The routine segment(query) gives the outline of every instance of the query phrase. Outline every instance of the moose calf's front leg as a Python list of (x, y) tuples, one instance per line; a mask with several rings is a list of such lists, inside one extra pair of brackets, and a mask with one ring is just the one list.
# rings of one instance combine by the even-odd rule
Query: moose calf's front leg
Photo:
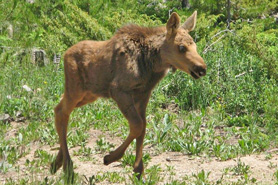
[[(134, 165), (134, 172), (137, 173), (138, 173), (137, 178), (139, 179), (141, 176), (144, 170), (143, 159), (142, 161), (143, 153), (142, 154), (143, 146), (143, 142), (145, 134), (145, 128), (144, 128), (140, 136), (136, 138), (136, 157)], [(143, 125), (146, 126), (146, 124)]]
[(114, 151), (104, 157), (104, 164), (107, 165), (120, 159), (121, 159), (124, 154), (125, 151), (131, 142), (136, 138), (141, 135), (143, 128), (143, 124), (142, 120), (137, 113), (134, 107), (135, 106), (131, 107), (127, 114), (127, 112), (126, 113), (126, 114), (123, 111), (123, 114), (131, 116), (126, 116), (127, 120), (128, 119), (130, 130), (130, 132), (127, 138), (123, 143), (122, 145), (121, 145)]
[(133, 99), (131, 95), (127, 93), (115, 90), (111, 92), (112, 96), (112, 97), (116, 102), (121, 111), (128, 121), (129, 122), (130, 132), (126, 140), (114, 151), (104, 157), (104, 164), (107, 165), (113, 162), (118, 160), (123, 156), (125, 151), (131, 142), (136, 138), (140, 136), (143, 130), (143, 121), (141, 117), (138, 113), (135, 107)]
[(146, 130), (146, 109), (151, 93), (152, 92), (144, 93), (139, 92), (139, 94), (135, 95), (134, 96), (135, 106), (137, 111), (140, 115), (143, 121), (143, 130), (140, 136), (136, 138), (136, 157), (134, 165), (134, 172), (139, 174), (138, 175), (137, 177), (140, 178), (144, 171), (144, 167), (142, 158), (143, 156), (142, 149), (143, 151), (143, 142)]

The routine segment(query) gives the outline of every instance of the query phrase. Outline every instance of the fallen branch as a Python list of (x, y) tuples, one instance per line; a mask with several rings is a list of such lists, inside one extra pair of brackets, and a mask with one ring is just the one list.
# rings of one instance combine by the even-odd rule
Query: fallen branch
[(228, 32), (233, 33), (233, 30), (227, 29), (220, 31), (211, 37), (211, 39), (219, 35), (224, 32)]
[(225, 34), (220, 37), (214, 42), (205, 48), (203, 52), (201, 53), (206, 54), (207, 52), (210, 48), (212, 46), (218, 42), (225, 36), (227, 35)]
[[(210, 48), (215, 44), (220, 41), (223, 37), (227, 35), (227, 33), (224, 34), (220, 37), (214, 42), (208, 46), (206, 46), (202, 53), (204, 54), (207, 53)], [(220, 31), (211, 37), (212, 40), (213, 38), (218, 36), (219, 35), (224, 32), (228, 32), (233, 33), (233, 30), (227, 29)]]
[(253, 70), (248, 70), (250, 71), (244, 72), (235, 76), (235, 78), (241, 77), (242, 76), (249, 72), (253, 72)]

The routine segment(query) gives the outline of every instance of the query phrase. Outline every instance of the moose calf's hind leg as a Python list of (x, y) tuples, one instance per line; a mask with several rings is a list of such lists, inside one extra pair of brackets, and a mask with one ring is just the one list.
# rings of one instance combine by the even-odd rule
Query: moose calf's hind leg
[(71, 178), (73, 178), (73, 165), (71, 160), (70, 157), (67, 145), (66, 136), (67, 138), (67, 130), (69, 118), (69, 116), (76, 104), (74, 100), (70, 102), (68, 101), (66, 96), (65, 95), (57, 106), (56, 105), (55, 112), (55, 124), (57, 132), (59, 137), (60, 149), (55, 161), (51, 164), (51, 172), (54, 173), (63, 165), (64, 172)]

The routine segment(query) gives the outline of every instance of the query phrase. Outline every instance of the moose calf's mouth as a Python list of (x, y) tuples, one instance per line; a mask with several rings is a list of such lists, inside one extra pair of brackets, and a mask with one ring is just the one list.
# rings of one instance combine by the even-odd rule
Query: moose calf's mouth
[(190, 71), (191, 76), (195, 79), (197, 79), (201, 77), (192, 71)]
[(193, 70), (191, 71), (190, 69), (190, 72), (191, 76), (195, 78), (196, 79), (197, 79), (201, 77), (206, 75), (206, 68), (205, 68), (201, 66), (194, 66)]

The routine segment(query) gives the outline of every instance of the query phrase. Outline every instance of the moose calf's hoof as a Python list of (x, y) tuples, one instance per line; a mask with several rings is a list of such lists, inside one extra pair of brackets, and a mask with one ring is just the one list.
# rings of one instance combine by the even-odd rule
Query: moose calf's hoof
[(65, 184), (74, 184), (74, 181), (75, 175), (73, 171), (72, 171), (68, 173), (65, 173), (64, 180), (65, 180)]
[(111, 163), (110, 156), (111, 155), (106, 155), (104, 158), (104, 165), (109, 165)]
[(73, 168), (73, 163), (70, 159), (67, 164), (65, 164), (63, 165), (67, 167), (64, 167), (64, 175), (66, 184), (72, 184), (74, 181), (75, 176)]
[(51, 174), (55, 174), (57, 171), (59, 167), (57, 166), (55, 161), (51, 163), (50, 168), (50, 172)]

